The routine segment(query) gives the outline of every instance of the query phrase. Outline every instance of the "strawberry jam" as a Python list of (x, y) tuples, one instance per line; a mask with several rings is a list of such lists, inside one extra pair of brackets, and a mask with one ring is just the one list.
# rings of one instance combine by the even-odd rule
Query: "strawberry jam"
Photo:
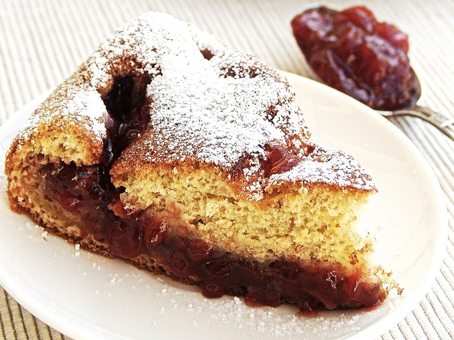
[[(159, 229), (160, 222), (152, 222), (129, 211), (122, 206), (119, 197), (124, 188), (115, 188), (111, 182), (109, 172), (112, 165), (126, 147), (137, 138), (149, 122), (148, 108), (149, 104), (145, 98), (146, 86), (150, 81), (150, 77), (142, 75), (134, 77), (130, 76), (119, 76), (114, 80), (114, 84), (104, 100), (108, 113), (105, 119), (107, 134), (102, 155), (99, 164), (88, 166), (76, 166), (75, 163), (66, 164), (49, 163), (39, 170), (46, 180), (46, 190), (65, 210), (77, 214), (84, 225), (84, 233), (92, 234), (96, 240), (109, 244), (115, 255), (126, 258), (133, 258), (143, 253), (149, 248), (160, 243), (166, 234), (166, 228)], [(158, 223), (158, 228), (152, 227)]]
[(191, 276), (201, 288), (203, 293), (207, 297), (218, 297), (226, 294), (245, 297), (250, 305), (260, 305), (277, 306), (284, 302), (296, 304), (301, 311), (341, 308), (356, 308), (375, 305), (384, 299), (383, 292), (378, 284), (361, 282), (361, 275), (359, 271), (348, 277), (341, 273), (341, 268), (325, 268), (313, 264), (306, 266), (284, 259), (265, 262), (260, 262), (239, 257), (216, 248), (201, 241), (193, 240), (180, 236), (172, 235), (167, 238), (157, 250), (156, 255), (164, 266), (170, 269), (177, 278), (184, 279)]
[(266, 156), (266, 160), (264, 164), (265, 175), (270, 176), (273, 174), (277, 174), (282, 173), (288, 171), (298, 164), (300, 160), (297, 156), (293, 155), (292, 153), (277, 142), (273, 141), (265, 144)]
[(415, 105), (421, 94), (420, 83), (409, 62), (408, 53), (408, 37), (393, 25), (383, 22), (378, 22), (371, 11), (361, 5), (340, 11), (336, 11), (323, 6), (307, 10), (294, 18), (291, 23), (294, 35), (298, 44), (311, 68), (324, 83), (353, 97), (374, 109), (383, 110), (393, 110), (411, 107)]
[[(74, 163), (49, 163), (39, 170), (44, 183), (46, 196), (55, 201), (66, 211), (73, 215), (76, 222), (81, 228), (81, 238), (91, 235), (98, 241), (108, 245), (113, 255), (127, 259), (132, 259), (143, 254), (155, 259), (161, 268), (178, 280), (198, 284), (206, 297), (215, 298), (227, 294), (246, 297), (247, 304), (277, 306), (284, 302), (295, 304), (302, 310), (352, 308), (375, 305), (385, 298), (380, 285), (361, 282), (361, 272), (346, 276), (340, 268), (326, 268), (312, 264), (306, 266), (293, 261), (282, 259), (264, 262), (244, 258), (225, 251), (191, 235), (176, 211), (171, 219), (167, 220), (147, 211), (133, 211), (122, 204), (120, 197), (125, 188), (115, 188), (110, 180), (109, 172), (112, 165), (126, 147), (138, 137), (148, 123), (147, 106), (150, 105), (145, 98), (145, 80), (124, 77), (117, 78), (112, 90), (104, 100), (109, 113), (105, 123), (108, 133), (103, 154), (98, 165), (78, 166)], [(298, 158), (275, 141), (266, 145), (265, 172), (270, 175), (289, 170), (299, 162)]]

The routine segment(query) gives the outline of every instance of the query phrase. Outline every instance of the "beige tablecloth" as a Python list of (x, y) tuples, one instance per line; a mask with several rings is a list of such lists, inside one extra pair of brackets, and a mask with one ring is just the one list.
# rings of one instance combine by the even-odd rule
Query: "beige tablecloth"
[[(79, 0), (0, 0), (0, 124), (4, 124), (18, 110), (37, 96), (54, 87), (72, 73), (76, 66), (81, 63), (103, 38), (121, 24), (148, 10), (167, 12), (183, 20), (192, 22), (221, 37), (231, 46), (249, 51), (274, 67), (313, 78), (294, 41), (289, 26), (290, 19), (313, 1), (293, 0), (281, 1), (273, 0), (203, 0), (199, 1), (181, 0)], [(454, 119), (454, 101), (452, 93), (454, 89), (454, 2), (450, 0), (429, 1), (423, 0), (371, 0), (364, 1), (379, 19), (395, 23), (410, 36), (412, 64), (422, 79), (424, 87), (424, 104)], [(412, 312), (391, 329), (383, 329), (382, 339), (454, 339), (454, 252), (452, 235), (454, 211), (454, 144), (432, 127), (421, 121), (411, 118), (403, 118), (395, 122), (422, 152), (437, 176), (446, 197), (450, 231), (447, 250), (440, 272), (426, 296)], [(66, 337), (37, 319), (0, 288), (0, 338), (11, 339), (61, 339)], [(359, 1), (336, 1), (331, 2), (342, 9)]]

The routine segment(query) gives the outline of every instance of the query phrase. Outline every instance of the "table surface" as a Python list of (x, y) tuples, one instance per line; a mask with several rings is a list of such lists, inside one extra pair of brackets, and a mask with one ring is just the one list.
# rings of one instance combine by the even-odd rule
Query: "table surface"
[[(41, 94), (53, 88), (71, 74), (74, 70), (96, 47), (105, 36), (113, 31), (121, 24), (149, 10), (169, 13), (182, 20), (192, 22), (222, 38), (230, 46), (251, 52), (267, 63), (279, 69), (309, 77), (314, 78), (294, 41), (289, 25), (291, 18), (312, 3), (321, 4), (321, 1), (235, 0), (143, 0), (106, 1), (102, 0), (49, 0), (45, 1), (23, 0), (0, 0), (0, 126), (26, 104)], [(423, 104), (454, 119), (454, 68), (453, 64), (454, 46), (454, 0), (431, 2), (424, 0), (370, 0), (365, 3), (375, 14), (379, 20), (392, 22), (410, 35), (410, 58), (423, 83)], [(441, 269), (434, 283), (418, 306), (392, 329), (383, 329), (382, 339), (454, 339), (454, 251), (452, 233), (454, 226), (454, 143), (428, 124), (413, 118), (401, 118), (393, 121), (423, 153), (438, 179), (446, 198), (449, 223), (449, 236), (447, 249)], [(0, 287), (0, 338), (11, 339), (66, 339), (66, 337), (39, 320), (22, 307)], [(330, 3), (339, 9), (358, 4), (358, 1), (334, 1)]]

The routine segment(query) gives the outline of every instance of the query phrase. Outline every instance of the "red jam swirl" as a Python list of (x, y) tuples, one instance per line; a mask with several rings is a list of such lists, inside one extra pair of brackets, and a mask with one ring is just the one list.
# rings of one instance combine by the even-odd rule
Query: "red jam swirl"
[(298, 164), (300, 160), (296, 155), (292, 154), (289, 150), (285, 148), (279, 143), (275, 141), (271, 141), (265, 145), (266, 156), (266, 160), (264, 163), (264, 170), (266, 176), (270, 176), (274, 174), (279, 174), (290, 170)]
[(323, 6), (307, 10), (295, 17), (291, 23), (294, 36), (310, 67), (324, 83), (353, 97), (374, 109), (383, 110), (395, 110), (414, 106), (421, 95), (420, 83), (409, 62), (408, 53), (409, 45), (407, 36), (393, 25), (383, 22), (378, 22), (371, 11), (363, 6), (356, 6), (340, 11), (336, 11)]

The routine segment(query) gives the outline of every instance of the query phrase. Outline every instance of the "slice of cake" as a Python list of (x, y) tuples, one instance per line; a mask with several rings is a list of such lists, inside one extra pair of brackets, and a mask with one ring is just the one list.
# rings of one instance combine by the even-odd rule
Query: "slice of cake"
[(295, 304), (302, 310), (345, 308), (357, 308), (379, 304), (395, 285), (386, 272), (371, 262), (371, 237), (362, 238), (354, 228), (359, 210), (376, 188), (370, 177), (353, 158), (338, 150), (328, 150), (312, 141), (294, 97), (294, 92), (284, 77), (249, 54), (227, 48), (216, 38), (165, 14), (147, 13), (118, 31), (104, 42), (73, 75), (62, 84), (36, 109), (25, 128), (14, 141), (7, 156), (8, 195), (13, 210), (28, 214), (45, 229), (89, 250), (110, 257), (120, 257), (141, 268), (168, 275), (176, 280), (200, 286), (205, 296), (216, 297), (228, 294), (246, 297), (250, 302), (275, 306), (285, 302)]

